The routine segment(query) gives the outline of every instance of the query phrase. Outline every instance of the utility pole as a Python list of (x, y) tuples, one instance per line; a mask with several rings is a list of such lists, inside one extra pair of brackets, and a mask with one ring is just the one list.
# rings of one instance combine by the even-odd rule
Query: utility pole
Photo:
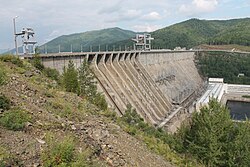
[(17, 41), (16, 28), (16, 20), (18, 17), (19, 16), (15, 16), (13, 19), (14, 33), (14, 39), (16, 54), (17, 57), (18, 55), (18, 50), (17, 45)]

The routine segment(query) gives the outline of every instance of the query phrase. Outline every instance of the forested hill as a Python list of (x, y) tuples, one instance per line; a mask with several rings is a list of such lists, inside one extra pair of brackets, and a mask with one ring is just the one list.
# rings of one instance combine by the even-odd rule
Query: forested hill
[[(243, 19), (220, 20), (206, 20), (192, 19), (179, 23), (151, 32), (152, 37), (155, 39), (152, 43), (152, 47), (155, 48), (173, 49), (178, 46), (182, 47), (191, 48), (203, 44), (223, 45), (232, 44), (236, 44), (241, 45), (250, 46), (250, 18), (241, 18)], [(81, 50), (81, 44), (83, 47), (83, 51), (90, 51), (90, 46), (94, 52), (95, 51), (99, 50), (99, 44), (102, 51), (107, 49), (112, 50), (124, 49), (125, 46), (132, 47), (133, 45), (131, 38), (135, 37), (136, 32), (121, 29), (116, 27), (117, 28), (112, 28), (87, 32), (68, 35), (64, 35), (57, 38), (40, 47), (40, 51), (44, 53), (46, 44), (48, 52), (58, 52), (60, 44), (60, 48), (61, 52), (67, 52), (71, 51), (71, 44), (74, 53)]]
[(192, 19), (155, 31), (151, 33), (155, 39), (153, 42), (153, 46), (163, 48), (167, 48), (172, 49), (178, 46), (190, 48), (204, 43), (211, 44), (221, 45), (222, 44), (236, 44), (248, 46), (250, 45), (250, 18), (246, 18), (242, 19), (222, 20), (206, 20)]
[(132, 31), (120, 29), (121, 28), (114, 27), (116, 28), (111, 28), (99, 30), (91, 31), (86, 32), (60, 36), (60, 37), (56, 38), (49, 42), (42, 46), (40, 46), (40, 51), (43, 52), (45, 48), (45, 45), (46, 45), (48, 52), (58, 52), (59, 48), (59, 44), (60, 46), (60, 50), (63, 52), (67, 52), (71, 51), (71, 45), (74, 52), (82, 50), (81, 49), (81, 44), (82, 46), (84, 51), (89, 51), (91, 46), (93, 51), (94, 50), (98, 50), (99, 49), (99, 45), (101, 45), (103, 51), (104, 48), (105, 50), (106, 45), (120, 41), (130, 39), (135, 36), (136, 33)]

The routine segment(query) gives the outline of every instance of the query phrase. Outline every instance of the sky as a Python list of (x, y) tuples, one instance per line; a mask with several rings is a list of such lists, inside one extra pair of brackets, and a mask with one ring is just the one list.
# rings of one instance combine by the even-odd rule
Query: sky
[[(106, 28), (117, 27), (138, 32), (146, 31), (150, 32), (188, 19), (193, 18), (212, 20), (213, 19), (223, 20), (228, 19), (250, 17), (250, 0), (104, 0), (100, 1), (96, 0), (0, 0), (0, 53), (8, 50), (14, 48), (13, 18), (17, 15), (16, 24), (17, 33), (23, 28), (28, 27), (34, 28), (35, 36), (39, 46), (59, 36), (64, 35), (102, 29)], [(18, 38), (18, 44), (21, 45), (21, 39)]]

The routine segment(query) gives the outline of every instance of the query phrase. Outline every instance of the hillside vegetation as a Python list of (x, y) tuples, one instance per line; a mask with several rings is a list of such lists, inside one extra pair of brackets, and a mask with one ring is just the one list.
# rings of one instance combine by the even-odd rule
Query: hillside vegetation
[(250, 28), (249, 30), (250, 25), (250, 21), (249, 17), (244, 19), (220, 20), (207, 20), (191, 19), (171, 26), (155, 31), (151, 33), (155, 39), (153, 42), (153, 46), (156, 47), (173, 49), (177, 46), (190, 48), (203, 43), (220, 45), (225, 44), (236, 44), (248, 46), (250, 45)]
[[(152, 43), (152, 48), (156, 49), (160, 48), (167, 49), (173, 49), (178, 46), (182, 47), (191, 48), (197, 46), (201, 44), (218, 45), (225, 45), (236, 44), (240, 45), (249, 46), (250, 44), (250, 18), (245, 18), (243, 19), (221, 20), (206, 20), (192, 19), (185, 21), (151, 32), (152, 37), (155, 39)], [(136, 32), (125, 30), (118, 28), (111, 28), (95, 31), (91, 31), (87, 32), (61, 36), (53, 40), (40, 47), (40, 52), (45, 52), (45, 45), (46, 45), (48, 52), (58, 52), (60, 47), (61, 52), (71, 52), (71, 43), (73, 52), (77, 52), (81, 51), (81, 44), (83, 47), (83, 51), (98, 51), (100, 46), (100, 50), (104, 51), (107, 50), (125, 50), (125, 45), (127, 50), (133, 49), (133, 43), (131, 39), (135, 37)]]
[[(201, 73), (204, 77), (220, 78), (224, 78), (225, 83), (238, 84), (246, 84), (250, 85), (250, 55), (248, 54), (233, 53), (221, 52), (201, 52), (196, 58), (198, 63), (198, 67)], [(244, 76), (242, 76), (238, 77), (239, 74), (244, 74)]]

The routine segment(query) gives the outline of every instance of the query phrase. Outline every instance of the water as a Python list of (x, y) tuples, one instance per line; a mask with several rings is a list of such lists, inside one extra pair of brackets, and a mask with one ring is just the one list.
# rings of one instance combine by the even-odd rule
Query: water
[(227, 104), (226, 104), (230, 111), (230, 116), (231, 114), (232, 119), (237, 120), (246, 120), (246, 116), (249, 120), (250, 118), (250, 103), (248, 102), (232, 101), (228, 100), (230, 101), (227, 101)]

